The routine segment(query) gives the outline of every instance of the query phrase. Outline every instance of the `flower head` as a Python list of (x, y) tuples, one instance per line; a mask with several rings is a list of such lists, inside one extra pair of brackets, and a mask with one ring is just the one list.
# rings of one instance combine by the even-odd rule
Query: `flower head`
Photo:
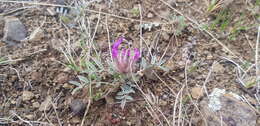
[(135, 64), (137, 60), (141, 57), (139, 49), (135, 48), (134, 50), (124, 48), (121, 50), (119, 50), (119, 47), (122, 42), (123, 42), (124, 38), (122, 37), (121, 37), (113, 44), (112, 49), (112, 58), (114, 59), (116, 67), (118, 71), (118, 72), (123, 73), (130, 73), (132, 69), (133, 70), (134, 70)]

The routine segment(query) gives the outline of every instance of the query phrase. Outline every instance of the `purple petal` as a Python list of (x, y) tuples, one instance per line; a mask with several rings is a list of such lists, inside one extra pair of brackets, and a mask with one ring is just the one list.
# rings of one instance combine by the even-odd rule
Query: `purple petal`
[(128, 49), (126, 49), (124, 48), (121, 52), (120, 56), (122, 57), (119, 57), (123, 60), (125, 60), (127, 58), (126, 54)]
[(131, 50), (129, 48), (127, 51), (127, 57), (130, 57)]
[(113, 44), (112, 49), (112, 56), (113, 58), (117, 58), (118, 54), (118, 48), (119, 46), (122, 42), (124, 38), (122, 37), (121, 37)]
[(124, 48), (122, 51), (122, 57), (126, 55), (126, 51), (128, 51)]
[(134, 61), (137, 61), (141, 56), (139, 49), (135, 48), (134, 51)]

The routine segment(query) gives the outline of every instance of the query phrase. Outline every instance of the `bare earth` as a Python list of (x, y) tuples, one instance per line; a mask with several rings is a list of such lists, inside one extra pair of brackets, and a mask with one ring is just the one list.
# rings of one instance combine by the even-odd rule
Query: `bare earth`
[[(104, 66), (109, 66), (106, 61), (110, 59), (109, 45), (122, 35), (129, 41), (128, 46), (142, 49), (142, 58), (151, 60), (150, 53), (157, 55), (158, 60), (161, 56), (166, 61), (162, 66), (168, 68), (168, 72), (157, 67), (147, 70), (139, 71), (141, 79), (136, 83), (141, 87), (132, 96), (134, 100), (126, 103), (125, 109), (121, 109), (120, 105), (115, 98), (120, 89), (121, 82), (113, 82), (113, 76), (106, 72), (100, 74), (102, 81), (110, 84), (99, 87), (92, 86), (93, 96), (89, 96), (89, 86), (71, 94), (76, 87), (68, 82), (72, 80), (78, 80), (77, 76), (82, 74), (66, 66), (67, 61), (61, 50), (69, 42), (78, 55), (83, 52), (77, 45), (85, 34), (79, 26), (79, 22), (66, 22), (62, 15), (51, 15), (48, 9), (55, 10), (54, 2), (42, 1), (36, 3), (30, 2), (24, 4), (13, 2), (0, 2), (0, 125), (6, 126), (13, 125), (38, 125), (91, 126), (107, 126), (111, 125), (122, 126), (151, 126), (175, 124), (199, 126), (204, 126), (199, 103), (202, 99), (207, 97), (206, 89), (209, 94), (215, 88), (223, 89), (245, 97), (257, 116), (256, 125), (260, 125), (259, 113), (260, 109), (260, 104), (256, 97), (258, 88), (256, 83), (249, 87), (244, 87), (239, 80), (238, 66), (247, 73), (241, 80), (246, 84), (257, 78), (256, 71), (256, 57), (256, 46), (259, 22), (259, 5), (255, 5), (255, 0), (219, 0), (224, 1), (219, 8), (209, 11), (209, 5), (203, 0), (163, 0), (103, 0), (89, 4), (81, 17), (89, 22), (93, 44), (100, 53)], [(25, 40), (18, 42), (14, 45), (9, 45), (4, 41), (6, 20), (9, 16), (18, 18), (26, 28), (26, 35), (27, 39), (38, 27), (42, 30), (34, 40)], [(140, 24), (150, 24), (153, 23), (158, 24), (151, 27), (151, 29), (140, 28)], [(99, 98), (90, 99), (101, 94)], [(150, 96), (149, 100), (144, 93)]]

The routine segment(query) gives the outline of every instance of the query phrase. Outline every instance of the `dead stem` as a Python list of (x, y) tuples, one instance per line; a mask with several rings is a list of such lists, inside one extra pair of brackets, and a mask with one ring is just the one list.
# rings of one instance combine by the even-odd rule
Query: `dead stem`
[(111, 63), (113, 61), (112, 54), (111, 46), (110, 33), (109, 35), (110, 31), (109, 33), (108, 21), (108, 17), (106, 14), (106, 21), (105, 19), (106, 27), (107, 35), (109, 47), (110, 56), (111, 60)]
[[(51, 4), (43, 2), (39, 2), (25, 1), (2, 1), (0, 2), (6, 3), (10, 3), (25, 4), (35, 5), (46, 6), (59, 7), (74, 8), (75, 8), (75, 7), (63, 5), (55, 4)], [(84, 8), (86, 9), (83, 9), (89, 12), (96, 13), (104, 15), (106, 15), (117, 18), (127, 20), (136, 22), (140, 22), (140, 20), (126, 17), (121, 16), (112, 14), (110, 13), (103, 12), (89, 9)], [(156, 23), (154, 22), (146, 21), (142, 21), (142, 22), (147, 23)], [(161, 24), (166, 24), (164, 23), (163, 23), (155, 22)]]
[(46, 123), (37, 121), (29, 121), (24, 119), (17, 114), (13, 111), (11, 113), (15, 116), (21, 121), (31, 126), (35, 126), (32, 124), (35, 123), (47, 125)]
[[(143, 39), (142, 31), (142, 27), (141, 27), (143, 23), (142, 20), (143, 20), (142, 13), (142, 8), (140, 4), (139, 5), (139, 10), (140, 14), (139, 12), (140, 18), (140, 25), (139, 23), (140, 27), (139, 29), (140, 35), (139, 33), (140, 39), (140, 54), (142, 57), (143, 48), (143, 44), (142, 37)], [(141, 71), (141, 66), (140, 69)]]
[(212, 33), (207, 30), (201, 28), (201, 25), (191, 18), (185, 15), (181, 12), (173, 7), (168, 3), (163, 0), (160, 0), (162, 3), (166, 5), (177, 13), (181, 15), (191, 22), (191, 23), (195, 24), (198, 29), (203, 32), (205, 32), (213, 38), (213, 40), (214, 40), (220, 45), (227, 51), (232, 55), (235, 57), (239, 57), (237, 56), (224, 44), (215, 37)]
[(216, 61), (214, 62), (213, 63), (211, 67), (205, 80), (203, 84), (203, 88), (208, 98), (209, 98), (209, 95), (207, 90), (206, 85), (208, 82), (213, 70), (216, 63)]
[(62, 126), (62, 124), (57, 112), (56, 107), (52, 101), (51, 102), (52, 106), (54, 110), (56, 117), (60, 126)]
[(260, 32), (260, 26), (258, 27), (258, 31), (256, 43), (255, 59), (256, 74), (257, 89), (257, 96), (259, 96), (260, 88), (260, 81), (259, 83), (260, 79), (260, 74), (259, 71), (260, 73), (259, 69), (258, 65), (259, 67), (258, 60), (258, 56), (259, 50), (258, 51), (259, 47)]

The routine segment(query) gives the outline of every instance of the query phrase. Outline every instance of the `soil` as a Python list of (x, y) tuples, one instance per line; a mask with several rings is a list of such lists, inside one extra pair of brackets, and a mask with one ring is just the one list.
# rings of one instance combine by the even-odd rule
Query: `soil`
[[(144, 53), (142, 57), (149, 59), (149, 51), (146, 44), (154, 46), (151, 52), (159, 57), (163, 55), (166, 62), (163, 66), (169, 69), (167, 72), (160, 69), (152, 70), (157, 74), (150, 75), (149, 71), (144, 71), (144, 75), (138, 83), (144, 93), (156, 95), (157, 101), (155, 106), (160, 109), (153, 112), (148, 111), (149, 105), (140, 91), (136, 90), (136, 92), (133, 96), (135, 100), (126, 104), (125, 108), (121, 109), (119, 104), (115, 101), (115, 95), (118, 90), (113, 91), (108, 97), (94, 100), (89, 105), (88, 89), (84, 89), (72, 95), (72, 90), (77, 88), (68, 81), (76, 80), (79, 73), (72, 70), (65, 66), (66, 62), (64, 55), (59, 49), (69, 38), (71, 43), (79, 40), (82, 34), (77, 24), (75, 27), (70, 27), (60, 21), (59, 16), (49, 14), (46, 8), (54, 8), (44, 4), (27, 4), (0, 2), (0, 38), (4, 36), (4, 27), (5, 23), (4, 18), (8, 16), (15, 16), (24, 24), (27, 30), (28, 36), (37, 28), (40, 26), (44, 33), (43, 37), (36, 41), (23, 41), (15, 46), (9, 46), (0, 39), (0, 57), (8, 58), (14, 61), (0, 65), (0, 125), (62, 125), (66, 126), (71, 125), (86, 125), (105, 126), (109, 125), (126, 126), (147, 126), (160, 125), (160, 120), (163, 125), (167, 125), (166, 117), (171, 122), (178, 92), (185, 86), (185, 90), (181, 93), (183, 106), (181, 111), (186, 114), (182, 116), (182, 120), (183, 125), (199, 125), (198, 120), (202, 119), (197, 108), (193, 106), (199, 103), (201, 99), (191, 99), (190, 94), (192, 88), (204, 85), (207, 80), (206, 88), (209, 93), (215, 88), (225, 89), (254, 100), (257, 100), (251, 95), (256, 93), (256, 88), (244, 88), (240, 86), (237, 74), (237, 67), (231, 62), (235, 62), (247, 70), (251, 64), (255, 64), (255, 56), (258, 19), (250, 9), (254, 5), (254, 1), (248, 1), (238, 0), (227, 6), (217, 9), (212, 12), (207, 12), (207, 6), (204, 0), (177, 0), (173, 3), (172, 0), (111, 0), (92, 3), (86, 12), (94, 30), (98, 21), (99, 23), (94, 39), (95, 44), (98, 50), (102, 52), (102, 59), (109, 59), (108, 41), (112, 42), (122, 35), (135, 47), (140, 48), (140, 23), (155, 22), (159, 23), (158, 27), (153, 26), (151, 30), (143, 29), (141, 34), (146, 43), (144, 43), (142, 49)], [(220, 26), (206, 30), (211, 32), (216, 39), (227, 47), (232, 53), (228, 51), (206, 32), (202, 31), (193, 23), (189, 19), (201, 24), (211, 24), (216, 18), (219, 12), (228, 7), (232, 13), (231, 20), (227, 27), (221, 30)], [(233, 38), (230, 38), (242, 15), (246, 16), (242, 20), (240, 25), (246, 26), (246, 29), (241, 30), (236, 33)], [(187, 17), (183, 22), (178, 21), (176, 17), (182, 16), (164, 3), (162, 1), (166, 2)], [(247, 76), (251, 77), (255, 77), (255, 67), (248, 71)], [(12, 13), (7, 13), (18, 8), (32, 6), (36, 5), (36, 7), (18, 10)], [(104, 75), (107, 79), (102, 80), (109, 83), (113, 83), (110, 75)], [(71, 108), (71, 102), (77, 104), (77, 108)], [(159, 121), (150, 113), (158, 115)], [(143, 9), (140, 11), (134, 11), (140, 7)], [(252, 103), (253, 107), (257, 107), (257, 103)], [(108, 89), (111, 87), (103, 87), (102, 90)], [(107, 25), (109, 30), (109, 40), (108, 38)], [(38, 3), (47, 3), (43, 0)], [(84, 114), (86, 108), (88, 112)]]

